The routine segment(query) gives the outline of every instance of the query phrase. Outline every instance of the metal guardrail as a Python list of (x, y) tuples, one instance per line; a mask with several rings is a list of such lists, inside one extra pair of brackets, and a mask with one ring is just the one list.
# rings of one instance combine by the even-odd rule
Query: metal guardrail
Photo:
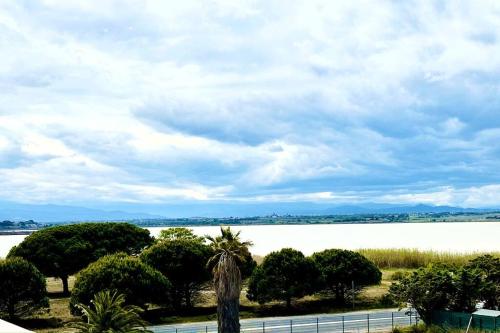
[[(256, 333), (325, 333), (329, 332), (344, 333), (356, 333), (387, 332), (391, 330), (395, 327), (405, 327), (418, 324), (419, 318), (416, 312), (375, 312), (363, 314), (327, 315), (315, 317), (293, 318), (288, 318), (263, 320), (253, 319), (241, 321), (241, 332)], [(203, 323), (195, 323), (174, 325), (156, 326), (148, 328), (156, 333), (218, 333), (217, 324), (214, 322), (209, 324)]]

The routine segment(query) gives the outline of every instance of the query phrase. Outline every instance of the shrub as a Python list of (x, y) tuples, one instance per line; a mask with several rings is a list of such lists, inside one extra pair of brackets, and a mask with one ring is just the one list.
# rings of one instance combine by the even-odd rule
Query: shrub
[(405, 277), (408, 273), (409, 272), (401, 271), (395, 271), (391, 276), (391, 280), (394, 281), (398, 281)]
[(35, 313), (40, 310), (49, 307), (46, 289), (46, 282), (45, 278), (34, 265), (23, 259), (19, 258), (11, 258), (4, 260), (0, 260), (0, 316), (9, 318), (10, 320)]
[(67, 280), (69, 276), (76, 273), (99, 258), (105, 255), (120, 252), (131, 254), (139, 253), (146, 246), (153, 242), (148, 231), (128, 223), (84, 223), (79, 224), (51, 227), (37, 231), (25, 238), (19, 245), (12, 248), (8, 256), (14, 256), (21, 257), (33, 263), (45, 276), (62, 278), (64, 293), (69, 293)]
[(77, 274), (75, 283), (71, 297), (70, 306), (73, 313), (75, 313), (75, 305), (79, 303), (89, 305), (92, 298), (99, 292), (105, 290), (114, 290), (125, 295), (126, 303), (143, 307), (150, 303), (159, 304), (167, 304), (169, 301), (169, 290), (171, 285), (167, 278), (163, 276), (160, 272), (142, 262), (137, 258), (130, 257), (123, 253), (106, 256), (91, 264), (86, 268)]
[(107, 290), (98, 293), (94, 296), (91, 307), (80, 303), (76, 305), (81, 311), (86, 318), (86, 322), (71, 323), (70, 327), (77, 329), (79, 333), (118, 332), (127, 332), (129, 333), (152, 332), (146, 329), (147, 324), (139, 315), (144, 311), (140, 308), (132, 305), (124, 305), (125, 301), (125, 296), (114, 291)]

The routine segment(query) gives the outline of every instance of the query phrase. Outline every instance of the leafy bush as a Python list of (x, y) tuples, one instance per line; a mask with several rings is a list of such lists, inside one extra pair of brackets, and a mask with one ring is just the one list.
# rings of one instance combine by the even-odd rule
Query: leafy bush
[(405, 277), (408, 273), (409, 272), (401, 271), (397, 271), (393, 273), (392, 272), (391, 279), (393, 281), (398, 281)]
[(32, 314), (49, 306), (46, 289), (46, 282), (45, 278), (34, 265), (23, 259), (19, 258), (11, 258), (4, 260), (0, 260), (0, 316), (12, 319)]
[(159, 304), (165, 304), (169, 303), (169, 292), (171, 285), (168, 279), (155, 269), (136, 258), (128, 256), (122, 252), (118, 254), (110, 255), (101, 258), (77, 274), (75, 283), (71, 297), (70, 306), (73, 313), (75, 313), (75, 305), (79, 303), (89, 305), (94, 295), (103, 290), (115, 290), (125, 295), (126, 303), (136, 305), (143, 307), (150, 303)]
[(51, 227), (37, 231), (25, 238), (19, 245), (12, 248), (8, 257), (21, 257), (31, 262), (46, 276), (62, 278), (64, 293), (69, 293), (67, 280), (69, 276), (76, 273), (99, 258), (105, 255), (120, 252), (125, 252), (129, 254), (137, 254), (145, 247), (153, 242), (148, 231), (128, 223), (83, 223), (79, 224)]
[(97, 293), (92, 300), (92, 305), (88, 306), (84, 304), (77, 304), (76, 307), (80, 309), (87, 321), (74, 323), (70, 324), (70, 327), (77, 329), (79, 333), (118, 332), (129, 332), (129, 333), (152, 332), (146, 329), (147, 323), (139, 315), (144, 311), (140, 308), (132, 305), (124, 305), (125, 301), (125, 296), (114, 291), (107, 290)]

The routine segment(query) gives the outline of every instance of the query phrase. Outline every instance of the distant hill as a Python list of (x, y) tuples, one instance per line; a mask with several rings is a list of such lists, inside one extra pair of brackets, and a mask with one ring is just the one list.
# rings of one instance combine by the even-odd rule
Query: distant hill
[(22, 221), (31, 220), (42, 223), (53, 222), (89, 221), (127, 220), (157, 219), (168, 218), (211, 217), (215, 218), (236, 217), (270, 216), (274, 214), (281, 215), (299, 215), (304, 216), (364, 214), (444, 213), (454, 213), (471, 212), (478, 213), (495, 211), (491, 209), (483, 209), (463, 208), (450, 206), (414, 205), (406, 205), (367, 203), (351, 205), (334, 205), (327, 203), (295, 202), (281, 203), (272, 202), (266, 203), (236, 203), (200, 202), (176, 204), (110, 204), (92, 208), (77, 206), (24, 204), (0, 201), (0, 220)]
[(89, 221), (127, 220), (142, 219), (151, 219), (160, 218), (163, 216), (151, 214), (128, 212), (113, 210), (112, 211), (75, 206), (53, 205), (45, 205), (25, 204), (5, 202), (0, 202), (0, 220), (21, 221), (28, 220), (32, 220), (43, 223), (54, 222)]

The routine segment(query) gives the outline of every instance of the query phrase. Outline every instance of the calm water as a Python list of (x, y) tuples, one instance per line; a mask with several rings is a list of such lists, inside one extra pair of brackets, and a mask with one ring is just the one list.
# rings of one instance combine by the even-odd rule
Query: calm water
[[(441, 251), (464, 252), (489, 251), (500, 251), (500, 222), (468, 222), (470, 223), (373, 224), (311, 225), (236, 226), (232, 229), (241, 230), (242, 239), (253, 241), (254, 245), (251, 250), (253, 254), (264, 255), (274, 250), (278, 250), (284, 247), (291, 247), (301, 250), (307, 255), (326, 248), (343, 248), (348, 249), (371, 248), (407, 248), (430, 249)], [(0, 257), (5, 257), (11, 247), (22, 241), (25, 236), (19, 235), (12, 236), (0, 236)], [(217, 235), (220, 227), (208, 226), (192, 228), (197, 235)], [(163, 228), (148, 228), (155, 237)]]

